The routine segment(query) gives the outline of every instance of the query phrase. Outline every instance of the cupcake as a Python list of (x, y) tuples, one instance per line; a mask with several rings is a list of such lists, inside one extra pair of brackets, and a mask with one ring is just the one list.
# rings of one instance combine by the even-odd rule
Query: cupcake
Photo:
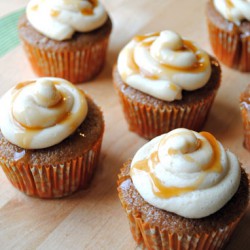
[(246, 210), (248, 203), (248, 177), (234, 154), (225, 150), (221, 144), (208, 132), (198, 133), (187, 129), (179, 128), (155, 138), (139, 149), (131, 161), (126, 162), (122, 168), (118, 183), (118, 194), (129, 221), (131, 232), (137, 244), (144, 248), (157, 250), (162, 249), (196, 250), (201, 249), (221, 249), (227, 242), (234, 229)]
[(69, 82), (59, 78), (46, 77), (31, 81), (23, 82), (18, 84), (3, 95), (0, 101), (0, 106), (5, 108), (1, 109), (0, 118), (0, 163), (8, 179), (16, 188), (28, 195), (43, 198), (53, 198), (66, 196), (76, 191), (87, 187), (93, 175), (98, 162), (102, 141), (104, 129), (104, 123), (102, 113), (97, 105), (86, 95)]
[(217, 60), (209, 55), (190, 40), (183, 39), (180, 35), (172, 31), (163, 31), (159, 33), (153, 33), (134, 37), (121, 51), (118, 57), (117, 65), (114, 68), (113, 73), (114, 85), (118, 93), (130, 130), (135, 132), (146, 139), (151, 139), (159, 135), (179, 127), (183, 127), (195, 130), (200, 130), (205, 122), (220, 84), (221, 72), (219, 64)]
[(246, 89), (242, 93), (240, 97), (240, 108), (242, 117), (244, 134), (244, 147), (250, 151), (250, 85), (248, 85)]
[(220, 61), (226, 65), (232, 68), (245, 72), (250, 72), (250, 50), (249, 46), (250, 38), (250, 2), (242, 0), (209, 0), (206, 10), (208, 29), (210, 40), (211, 46), (215, 54)]
[(100, 2), (96, 0), (72, 0), (68, 1), (56, 0), (30, 0), (26, 10), (26, 15), (21, 18), (19, 22), (19, 36), (32, 67), (36, 74), (40, 76), (51, 76), (64, 78), (74, 83), (80, 83), (85, 82), (93, 78), (100, 72), (104, 65), (107, 47), (112, 27), (111, 21), (104, 8)]

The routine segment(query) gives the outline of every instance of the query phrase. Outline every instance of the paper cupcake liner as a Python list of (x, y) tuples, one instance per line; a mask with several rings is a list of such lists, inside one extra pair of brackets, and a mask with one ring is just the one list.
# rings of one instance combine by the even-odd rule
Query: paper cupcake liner
[(134, 132), (147, 139), (151, 139), (159, 135), (170, 131), (176, 128), (182, 127), (197, 131), (201, 130), (201, 129), (205, 122), (211, 108), (213, 101), (215, 97), (216, 91), (215, 91), (209, 96), (207, 98), (193, 104), (184, 105), (180, 106), (175, 106), (165, 105), (160, 108), (156, 108), (132, 100), (127, 97), (118, 89), (121, 104), (122, 104), (125, 117), (129, 125), (129, 129)]
[(233, 222), (229, 225), (224, 228), (219, 229), (218, 231), (214, 231), (209, 234), (205, 233), (199, 234), (188, 234), (182, 235), (175, 233), (169, 232), (166, 230), (161, 230), (156, 227), (152, 227), (147, 223), (142, 220), (139, 214), (135, 215), (130, 212), (126, 210), (128, 216), (130, 227), (131, 232), (136, 242), (141, 249), (154, 249), (165, 250), (169, 249), (188, 250), (199, 250), (214, 249), (212, 250), (222, 249), (228, 241), (235, 228), (240, 220), (240, 218)]
[(1, 159), (1, 165), (7, 177), (14, 187), (30, 196), (36, 196), (42, 198), (56, 198), (66, 196), (74, 192), (79, 189), (83, 189), (88, 186), (98, 162), (102, 141), (102, 136), (92, 148), (79, 157), (64, 163), (55, 165), (37, 165), (29, 166), (31, 165), (10, 161), (5, 159)]
[(100, 72), (103, 67), (105, 60), (108, 43), (108, 37), (89, 46), (87, 46), (80, 48), (76, 48), (72, 45), (69, 50), (53, 50), (36, 47), (35, 45), (28, 43), (23, 39), (23, 46), (26, 52), (31, 65), (33, 69), (38, 76), (50, 76), (63, 78), (68, 80), (73, 83), (80, 83), (85, 82), (93, 78)]
[(210, 42), (212, 48), (217, 58), (226, 65), (232, 68), (245, 72), (250, 72), (250, 35), (243, 35), (239, 33), (227, 31), (219, 28), (208, 18), (207, 20)]
[(242, 118), (243, 123), (244, 139), (244, 144), (245, 148), (249, 150), (250, 152), (250, 110), (250, 105), (246, 106), (247, 104), (243, 102), (240, 106)]
[[(214, 250), (221, 249), (225, 246), (234, 230), (237, 225), (242, 217), (244, 213), (240, 214), (236, 219), (224, 227), (219, 228), (218, 231), (214, 230), (209, 233), (202, 232), (200, 233), (192, 233), (192, 231), (189, 233), (177, 233), (167, 229), (168, 228), (160, 229), (159, 227), (151, 225), (143, 220), (141, 213), (135, 209), (131, 209), (131, 207), (127, 205), (122, 193), (123, 188), (121, 186), (123, 182), (125, 182), (128, 177), (123, 175), (124, 174), (119, 174), (118, 179), (118, 193), (122, 206), (126, 213), (129, 222), (130, 230), (134, 239), (137, 244), (137, 249), (143, 249), (166, 250), (172, 249), (185, 250), (205, 250), (212, 249)], [(124, 183), (124, 186), (128, 185)]]
[(241, 52), (241, 56), (238, 64), (239, 70), (243, 71), (244, 72), (249, 72), (250, 70), (250, 38), (249, 34), (243, 34), (245, 35), (241, 35)]

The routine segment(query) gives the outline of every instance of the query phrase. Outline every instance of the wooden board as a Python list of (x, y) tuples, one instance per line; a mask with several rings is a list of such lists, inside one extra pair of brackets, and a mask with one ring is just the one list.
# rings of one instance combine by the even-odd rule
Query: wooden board
[[(156, 0), (132, 0), (106, 0), (103, 1), (113, 20), (113, 30), (105, 68), (95, 80), (79, 86), (91, 95), (103, 109), (106, 125), (103, 147), (99, 166), (91, 186), (88, 190), (79, 192), (67, 198), (55, 200), (42, 200), (28, 197), (13, 188), (6, 178), (1, 169), (0, 172), (0, 249), (135, 249), (135, 244), (131, 236), (125, 214), (121, 207), (117, 196), (116, 185), (117, 175), (123, 162), (132, 157), (136, 150), (147, 141), (128, 131), (124, 117), (112, 84), (111, 72), (119, 51), (126, 42), (136, 34), (171, 29), (195, 41), (206, 50), (211, 53), (211, 49), (209, 45), (204, 12), (205, 0)], [(223, 74), (222, 84), (204, 130), (210, 131), (228, 148), (237, 154), (246, 169), (250, 172), (250, 154), (242, 147), (243, 135), (238, 99), (240, 93), (250, 81), (249, 74), (243, 74), (222, 66)], [(0, 95), (17, 83), (34, 77), (23, 51), (19, 46), (0, 59)], [(238, 227), (226, 249), (231, 250), (239, 249), (244, 250), (250, 249), (250, 208)], [(0, 1), (0, 16), (24, 6), (28, 0), (13, 0), (11, 1)]]

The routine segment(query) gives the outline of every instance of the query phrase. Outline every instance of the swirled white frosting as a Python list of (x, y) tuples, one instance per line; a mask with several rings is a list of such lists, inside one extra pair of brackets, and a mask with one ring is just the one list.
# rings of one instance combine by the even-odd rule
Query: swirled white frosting
[(249, 21), (250, 21), (250, 1), (248, 0), (214, 0), (214, 5), (217, 11), (226, 19), (233, 22), (238, 25), (239, 25), (241, 21), (245, 19)]
[(27, 17), (32, 26), (38, 31), (49, 38), (60, 41), (70, 39), (76, 31), (81, 32), (88, 32), (93, 30), (101, 26), (106, 22), (107, 18), (107, 14), (102, 4), (97, 0), (30, 0), (26, 10)]
[(133, 39), (123, 48), (119, 55), (117, 65), (119, 74), (124, 82), (134, 88), (159, 99), (166, 101), (170, 101), (177, 100), (182, 98), (182, 90), (192, 91), (203, 87), (209, 80), (211, 73), (210, 59), (207, 53), (200, 49), (192, 42), (187, 40), (183, 40), (178, 34), (171, 31), (163, 31), (159, 33), (148, 34), (144, 36), (138, 36)]
[(84, 93), (78, 89), (73, 84), (61, 78), (43, 77), (33, 81), (18, 84), (3, 95), (0, 101), (0, 105), (2, 109), (0, 113), (0, 126), (2, 133), (7, 140), (16, 145), (22, 148), (29, 149), (37, 149), (49, 147), (60, 142), (73, 133), (86, 117), (88, 108), (86, 99)]
[(130, 173), (135, 187), (142, 197), (149, 203), (158, 208), (189, 218), (200, 218), (205, 217), (217, 211), (221, 208), (230, 200), (237, 190), (240, 182), (240, 175), (241, 175), (239, 163), (235, 155), (228, 151), (225, 151), (222, 145), (210, 134), (206, 132), (199, 133), (189, 130), (180, 128), (155, 138), (143, 146), (135, 155), (132, 161)]

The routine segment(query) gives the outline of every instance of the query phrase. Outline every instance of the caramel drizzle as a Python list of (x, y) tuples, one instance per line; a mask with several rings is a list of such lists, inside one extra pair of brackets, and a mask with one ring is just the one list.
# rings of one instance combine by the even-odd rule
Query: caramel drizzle
[(220, 150), (219, 145), (214, 136), (207, 132), (200, 132), (200, 134), (208, 140), (213, 150), (213, 157), (211, 160), (208, 164), (203, 166), (202, 169), (203, 170), (207, 172), (214, 172), (221, 173), (223, 170), (220, 161)]
[(81, 13), (84, 15), (93, 15), (94, 11), (93, 12), (93, 8), (89, 7), (91, 8), (83, 8), (81, 9)]
[(227, 13), (229, 17), (229, 20), (233, 20), (232, 13), (231, 14), (231, 9), (234, 8), (234, 5), (231, 0), (225, 0), (227, 8), (228, 8)]
[[(190, 67), (186, 68), (176, 67), (169, 65), (165, 64), (161, 64), (161, 65), (165, 70), (165, 72), (170, 71), (168, 70), (187, 72), (198, 73), (204, 71), (207, 66), (209, 62), (207, 61), (201, 62), (201, 56), (198, 52), (197, 46), (196, 48), (193, 43), (187, 40), (183, 40), (184, 46), (178, 51), (186, 51), (190, 50), (195, 54), (197, 61), (197, 63), (196, 63)], [(137, 73), (145, 77), (150, 79), (155, 80), (159, 79), (159, 76), (155, 75), (152, 74), (145, 69), (140, 68), (136, 63), (133, 57), (132, 58), (132, 62), (129, 66)], [(148, 38), (159, 36), (160, 32), (155, 32), (157, 33), (153, 33), (146, 35), (139, 35), (134, 37), (135, 42), (141, 42), (143, 46), (149, 48), (155, 40), (149, 41), (143, 41)]]
[(59, 16), (60, 12), (61, 11), (51, 9), (50, 14), (52, 17), (56, 17)]
[[(155, 167), (159, 162), (158, 152), (156, 151), (150, 155), (148, 159), (146, 159), (136, 162), (131, 168), (130, 173), (131, 175), (135, 174), (135, 171), (141, 171), (145, 172), (148, 176), (150, 180), (152, 187), (153, 192), (157, 197), (164, 198), (170, 198), (175, 196), (179, 196), (184, 193), (190, 192), (196, 190), (206, 177), (206, 174), (202, 175), (192, 186), (184, 187), (169, 186), (165, 186), (160, 179), (156, 177), (153, 171)], [(202, 170), (208, 173), (211, 172), (216, 172), (220, 173), (222, 171), (222, 167), (220, 163), (220, 151), (219, 146), (215, 138), (209, 133), (205, 132), (199, 133), (206, 138), (209, 142), (212, 147), (213, 151), (213, 157), (210, 162), (206, 165), (202, 166)], [(190, 157), (186, 156), (190, 162), (195, 160)]]
[[(98, 4), (98, 0), (88, 0), (88, 1), (91, 5), (91, 7), (86, 7), (81, 9), (80, 12), (84, 15), (93, 15), (94, 13), (94, 9)], [(56, 17), (60, 15), (60, 11), (58, 10), (51, 9), (50, 14), (52, 17)], [(72, 0), (65, 0), (63, 1), (67, 4), (71, 4), (72, 2)], [(32, 9), (33, 10), (35, 10), (38, 8), (38, 4), (37, 6), (33, 6)], [(37, 7), (34, 9), (33, 8), (33, 7)]]
[[(45, 129), (42, 127), (29, 127), (23, 124), (16, 120), (13, 114), (13, 109), (11, 106), (11, 113), (10, 118), (12, 123), (21, 130), (18, 131), (20, 132), (13, 131), (14, 134), (17, 141), (21, 142), (25, 139), (24, 145), (29, 146), (34, 136), (42, 129)], [(66, 126), (73, 132), (75, 128), (73, 123), (72, 127), (71, 128), (68, 124), (69, 119), (70, 121), (71, 112), (68, 112), (57, 118), (56, 124), (61, 124)], [(17, 84), (13, 90), (17, 92), (15, 94), (14, 92), (13, 101), (14, 101), (18, 94), (20, 90), (28, 85), (33, 84), (36, 82), (34, 81), (25, 81), (27, 82), (22, 82)], [(57, 104), (52, 107), (56, 108), (63, 104), (66, 100), (67, 96), (64, 96), (61, 101)], [(16, 160), (17, 161), (20, 155), (16, 154)], [(55, 85), (59, 84), (58, 82), (54, 82)], [(25, 133), (25, 137), (23, 136)]]
[[(28, 132), (32, 132), (36, 133), (40, 130), (45, 128), (43, 126), (39, 126), (33, 127), (35, 126), (30, 127), (16, 120), (13, 114), (13, 109), (11, 106), (11, 116), (13, 120), (12, 121), (15, 125), (24, 131)], [(67, 113), (63, 114), (57, 118), (56, 123), (57, 124), (62, 124), (70, 118), (71, 112), (65, 112)], [(50, 107), (50, 109), (56, 109), (64, 105), (67, 100), (67, 96), (64, 96), (62, 92), (63, 97), (58, 103), (53, 106)], [(24, 87), (32, 83), (35, 83), (32, 81), (28, 82), (20, 83), (14, 88), (17, 90), (19, 90)], [(13, 98), (13, 102), (14, 102), (18, 94), (18, 92)], [(49, 118), (43, 121), (46, 122), (50, 119)], [(54, 126), (53, 124), (52, 126)]]
[(231, 9), (232, 8), (234, 8), (234, 5), (232, 1), (230, 0), (226, 0), (226, 3), (227, 7)]
[(88, 8), (83, 8), (81, 9), (81, 13), (84, 15), (93, 15), (94, 13), (94, 9), (98, 4), (98, 0), (88, 0), (88, 1), (92, 6)]
[(19, 90), (26, 86), (30, 84), (35, 83), (35, 81), (33, 80), (31, 81), (27, 81), (18, 83), (14, 88), (14, 90)]
[(31, 9), (33, 11), (34, 11), (38, 10), (39, 6), (40, 5), (36, 4), (32, 6)]

